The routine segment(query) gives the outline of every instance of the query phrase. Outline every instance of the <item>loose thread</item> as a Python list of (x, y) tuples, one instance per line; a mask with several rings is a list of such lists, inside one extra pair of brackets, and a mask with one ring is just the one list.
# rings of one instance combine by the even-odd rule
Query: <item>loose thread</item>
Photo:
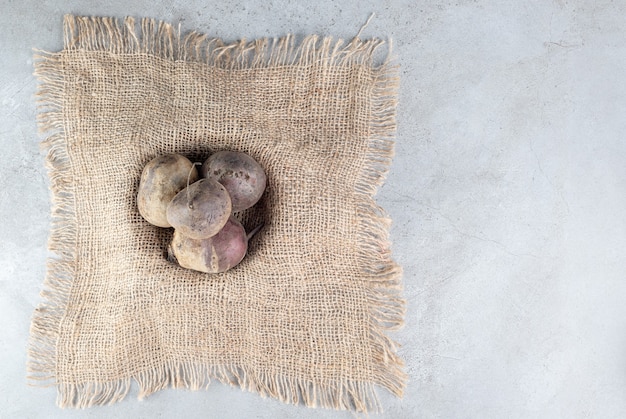
[(362, 32), (368, 25), (372, 19), (375, 15), (375, 14), (376, 13), (372, 12), (366, 21), (361, 27), (355, 37), (357, 39), (359, 38)]

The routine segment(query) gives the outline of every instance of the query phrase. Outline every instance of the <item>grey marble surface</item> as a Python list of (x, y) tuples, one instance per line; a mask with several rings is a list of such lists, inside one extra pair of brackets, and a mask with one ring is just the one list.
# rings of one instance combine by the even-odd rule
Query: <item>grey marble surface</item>
[(121, 404), (76, 411), (56, 408), (54, 388), (37, 388), (26, 385), (26, 350), (31, 313), (40, 300), (50, 226), (48, 182), (35, 121), (36, 81), (32, 74), (32, 48), (56, 51), (62, 47), (61, 19), (64, 13), (158, 18), (229, 40), (267, 36), (315, 33), (352, 38), (372, 11), (377, 13), (362, 36), (392, 37), (402, 77), (399, 99), (396, 156), (387, 181), (376, 198), (395, 220), (391, 232), (394, 256), (403, 266), (407, 311), (405, 328), (392, 336), (399, 341), (410, 379), (402, 401), (380, 390), (387, 418), (626, 418), (626, 3), (617, 1), (461, 1), (223, 2), (176, 0), (155, 5), (154, 1), (0, 1), (0, 150), (0, 320), (0, 418), (100, 417), (349, 418), (351, 414), (287, 405), (217, 383), (205, 391), (164, 390), (139, 403), (135, 389)]

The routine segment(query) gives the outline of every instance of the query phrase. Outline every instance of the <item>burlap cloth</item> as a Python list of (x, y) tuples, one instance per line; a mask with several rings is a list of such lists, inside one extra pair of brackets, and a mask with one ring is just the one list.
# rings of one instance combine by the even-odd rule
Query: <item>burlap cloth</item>
[[(374, 387), (378, 384), (400, 397), (406, 378), (395, 347), (386, 332), (403, 324), (404, 302), (400, 295), (400, 268), (389, 258), (388, 219), (372, 198), (387, 171), (393, 151), (397, 78), (388, 62), (375, 66), (372, 55), (380, 40), (342, 42), (310, 36), (296, 44), (293, 37), (229, 44), (195, 33), (184, 35), (170, 25), (146, 19), (140, 21), (66, 16), (64, 49), (56, 53), (38, 52), (36, 71), (40, 81), (40, 128), (49, 135), (45, 141), (53, 201), (50, 247), (57, 255), (49, 261), (43, 301), (33, 316), (29, 368), (31, 378), (57, 385), (59, 406), (83, 407), (119, 401), (128, 393), (132, 379), (137, 380), (140, 398), (168, 386), (198, 389), (214, 378), (286, 402), (362, 411), (380, 410)], [(260, 162), (268, 174), (268, 189), (256, 209), (238, 215), (248, 229), (264, 220), (265, 228), (251, 241), (249, 254), (239, 266), (223, 274), (209, 275), (179, 268), (165, 260), (164, 252), (172, 231), (151, 226), (137, 213), (136, 196), (141, 169), (155, 156), (176, 151), (200, 162), (213, 151), (225, 149), (247, 152)]]

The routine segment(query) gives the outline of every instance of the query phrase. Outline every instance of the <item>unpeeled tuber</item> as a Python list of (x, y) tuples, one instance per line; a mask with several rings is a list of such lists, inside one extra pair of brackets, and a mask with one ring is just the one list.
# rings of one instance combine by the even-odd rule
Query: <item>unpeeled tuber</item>
[[(232, 215), (217, 235), (205, 239), (197, 240), (187, 237), (179, 230), (175, 230), (173, 238), (168, 250), (168, 259), (173, 262), (177, 262), (182, 267), (206, 273), (221, 273), (235, 266), (243, 259), (247, 252), (249, 235), (248, 237), (243, 227)], [(255, 230), (250, 236), (256, 232)]]
[(217, 234), (225, 225), (231, 214), (232, 208), (231, 199), (224, 186), (212, 179), (201, 179), (182, 190), (174, 197), (168, 206), (166, 213), (168, 222), (177, 230), (186, 237), (197, 240), (208, 238)]
[(202, 173), (205, 178), (210, 179), (214, 179), (224, 185), (231, 198), (233, 211), (237, 212), (251, 207), (260, 199), (266, 187), (266, 176), (264, 171), (260, 164), (247, 154), (241, 152), (225, 151), (218, 151), (209, 157), (202, 166)]
[(161, 227), (171, 227), (166, 215), (167, 208), (170, 202), (178, 192), (185, 188), (187, 184), (195, 182), (198, 178), (198, 173), (193, 163), (183, 156), (178, 154), (169, 154), (153, 158), (143, 169), (138, 190), (137, 203), (139, 212), (149, 223)]

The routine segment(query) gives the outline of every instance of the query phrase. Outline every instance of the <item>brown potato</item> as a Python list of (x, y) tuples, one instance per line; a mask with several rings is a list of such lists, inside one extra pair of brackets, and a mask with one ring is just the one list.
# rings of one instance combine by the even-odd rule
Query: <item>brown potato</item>
[(168, 222), (184, 236), (198, 240), (208, 238), (218, 233), (224, 226), (230, 217), (232, 209), (231, 199), (224, 186), (212, 179), (201, 179), (182, 190), (174, 197), (168, 206), (166, 214)]
[(214, 179), (223, 184), (230, 195), (232, 202), (233, 211), (240, 211), (248, 208), (254, 205), (261, 197), (266, 187), (267, 180), (266, 175), (262, 167), (250, 156), (242, 152), (224, 151), (219, 151), (209, 157), (202, 166), (202, 173), (205, 178)]
[(207, 239), (197, 240), (187, 237), (178, 230), (174, 230), (174, 235), (168, 250), (168, 259), (173, 262), (177, 262), (181, 267), (207, 273), (218, 273), (223, 272), (237, 265), (244, 257), (247, 251), (248, 243), (248, 238), (243, 227), (232, 215), (219, 233)]
[(137, 203), (139, 212), (149, 223), (161, 227), (171, 227), (166, 216), (167, 206), (177, 193), (186, 187), (189, 177), (189, 182), (195, 182), (198, 178), (198, 172), (192, 162), (182, 155), (176, 154), (169, 154), (155, 157), (143, 169), (138, 190)]

